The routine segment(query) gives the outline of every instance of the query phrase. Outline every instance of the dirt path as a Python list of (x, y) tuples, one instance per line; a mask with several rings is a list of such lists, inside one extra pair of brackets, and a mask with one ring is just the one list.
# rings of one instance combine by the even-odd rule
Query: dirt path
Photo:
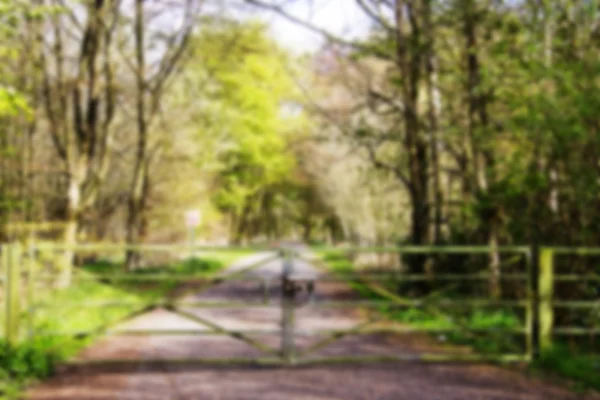
[[(174, 335), (145, 337), (141, 336), (107, 337), (82, 353), (81, 359), (126, 358), (133, 362), (123, 365), (90, 366), (64, 369), (54, 378), (31, 390), (27, 398), (64, 400), (71, 399), (91, 400), (176, 399), (247, 400), (312, 399), (369, 400), (373, 399), (408, 400), (559, 400), (582, 399), (599, 400), (600, 396), (574, 394), (562, 388), (526, 376), (518, 371), (487, 365), (429, 364), (407, 363), (296, 367), (285, 368), (261, 367), (180, 365), (147, 360), (197, 357), (214, 358), (224, 357), (251, 358), (261, 355), (259, 351), (237, 340), (223, 336)], [(281, 269), (281, 261), (272, 261), (248, 274), (270, 280), (270, 304), (264, 307), (249, 309), (185, 309), (190, 313), (229, 329), (278, 329), (281, 316), (278, 279)], [(429, 351), (444, 350), (417, 338), (400, 338), (380, 335), (343, 338), (315, 355), (403, 355), (418, 354), (424, 345)], [(362, 321), (358, 310), (322, 310), (303, 303), (297, 311), (297, 326), (301, 329), (346, 329)], [(190, 296), (186, 300), (259, 301), (262, 297), (262, 291), (257, 283), (237, 283), (229, 282)], [(164, 310), (156, 310), (127, 323), (123, 328), (134, 329), (204, 330), (209, 329)], [(355, 296), (346, 286), (338, 284), (317, 284), (316, 299), (342, 299)], [(307, 263), (296, 261), (295, 272), (301, 275), (318, 275), (318, 271)], [(279, 337), (274, 334), (254, 338), (272, 347), (279, 348)], [(269, 254), (262, 254), (251, 257), (229, 269), (235, 271)], [(320, 338), (298, 337), (298, 348), (305, 348)]]

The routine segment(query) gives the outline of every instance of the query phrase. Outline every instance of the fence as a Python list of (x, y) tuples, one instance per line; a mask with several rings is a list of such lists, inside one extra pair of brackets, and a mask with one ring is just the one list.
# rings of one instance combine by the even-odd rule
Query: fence
[[(529, 248), (522, 246), (508, 246), (493, 248), (486, 246), (403, 246), (398, 247), (345, 248), (341, 249), (320, 249), (323, 253), (353, 254), (396, 254), (400, 256), (422, 256), (423, 258), (445, 256), (467, 256), (486, 255), (493, 251), (511, 257), (502, 264), (508, 265), (520, 259), (524, 265), (524, 271), (516, 273), (506, 273), (500, 278), (505, 281), (520, 282), (527, 291), (523, 298), (511, 299), (451, 297), (447, 295), (447, 289), (462, 284), (472, 285), (477, 282), (486, 282), (494, 279), (493, 274), (481, 271), (463, 273), (449, 272), (417, 274), (413, 273), (403, 273), (394, 275), (386, 274), (375, 275), (355, 272), (339, 272), (336, 278), (348, 282), (356, 282), (383, 301), (377, 300), (371, 302), (373, 306), (378, 307), (385, 304), (397, 308), (418, 308), (431, 315), (447, 319), (449, 309), (469, 309), (491, 307), (521, 309), (525, 315), (523, 326), (503, 327), (471, 327), (454, 318), (452, 326), (398, 326), (385, 329), (361, 329), (359, 333), (380, 333), (411, 334), (415, 333), (432, 334), (449, 334), (460, 333), (472, 337), (492, 334), (499, 335), (518, 335), (523, 338), (524, 346), (523, 352), (517, 353), (487, 354), (458, 354), (423, 353), (408, 358), (412, 360), (425, 361), (478, 361), (517, 362), (530, 360), (535, 352), (535, 341), (533, 336), (535, 321), (531, 275), (532, 262)], [(444, 284), (444, 288), (416, 298), (403, 296), (384, 284), (391, 280), (397, 284), (422, 282)]]
[[(600, 256), (600, 248), (574, 247), (545, 247), (540, 250), (539, 273), (539, 345), (541, 352), (551, 348), (555, 337), (569, 337), (600, 336), (600, 269), (583, 271), (579, 273), (565, 273), (557, 271), (556, 265), (558, 256), (575, 256), (582, 258), (593, 256)], [(555, 312), (558, 308), (566, 310), (594, 310), (598, 312), (596, 325), (586, 327), (580, 326), (557, 326), (555, 319)], [(583, 283), (595, 282), (596, 290), (585, 300), (565, 300), (556, 297), (556, 285), (563, 283)]]
[[(553, 296), (555, 282), (582, 279), (600, 282), (600, 277), (597, 272), (581, 275), (555, 273), (555, 257), (560, 254), (587, 255), (600, 255), (600, 249), (584, 248), (539, 248), (539, 254), (524, 246), (513, 246), (493, 248), (485, 246), (419, 247), (406, 246), (390, 248), (369, 248), (319, 249), (320, 251), (366, 253), (394, 253), (408, 255), (431, 255), (440, 254), (485, 255), (495, 251), (521, 258), (525, 266), (525, 272), (502, 275), (502, 279), (520, 282), (527, 289), (524, 298), (513, 300), (476, 299), (407, 299), (380, 284), (390, 277), (383, 275), (371, 275), (355, 272), (324, 275), (317, 282), (336, 281), (348, 282), (360, 281), (384, 300), (377, 301), (313, 302), (312, 307), (378, 307), (384, 304), (403, 307), (419, 307), (435, 313), (440, 305), (447, 304), (470, 307), (492, 305), (520, 308), (525, 312), (524, 326), (504, 330), (508, 333), (523, 335), (525, 346), (524, 354), (504, 354), (497, 357), (478, 355), (444, 357), (438, 354), (421, 355), (415, 359), (427, 361), (459, 360), (528, 361), (553, 345), (553, 335), (598, 335), (600, 331), (599, 327), (554, 327), (554, 307), (571, 308), (600, 308), (600, 300), (558, 301)], [(257, 307), (269, 302), (265, 280), (256, 277), (250, 278), (243, 275), (273, 259), (266, 259), (226, 276), (203, 278), (201, 289), (226, 281), (245, 280), (258, 281), (264, 293), (263, 301), (252, 303), (242, 301), (213, 303), (198, 301), (193, 304), (165, 300), (151, 304), (141, 304), (132, 316), (156, 306), (162, 306), (210, 329), (206, 334), (226, 335), (245, 342), (269, 355), (265, 362), (296, 363), (311, 353), (347, 335), (381, 333), (437, 333), (448, 330), (391, 326), (383, 328), (370, 328), (366, 322), (350, 329), (304, 332), (295, 325), (296, 296), (300, 287), (314, 288), (315, 280), (294, 277), (293, 259), (302, 258), (329, 271), (329, 267), (306, 253), (283, 248), (278, 250), (283, 262), (281, 276), (281, 328), (278, 332), (264, 331), (233, 331), (180, 310), (182, 306), (205, 307)], [(33, 334), (33, 317), (36, 307), (34, 282), (42, 278), (34, 266), (35, 251), (42, 249), (30, 246), (24, 249), (21, 245), (2, 245), (0, 270), (3, 274), (0, 283), (3, 287), (4, 337), (10, 343), (16, 343), (23, 338), (24, 323), (28, 324), (28, 333)], [(222, 248), (180, 245), (137, 246), (81, 244), (70, 248), (57, 245), (46, 245), (43, 249), (58, 251), (71, 250), (80, 252), (99, 251), (123, 252), (128, 250), (139, 251), (218, 251)], [(180, 281), (198, 280), (198, 276), (139, 275), (123, 274), (97, 275), (95, 279), (110, 281), (124, 280), (142, 282), (176, 279)], [(435, 279), (448, 282), (486, 281), (492, 277), (489, 273), (469, 274), (436, 274)], [(301, 334), (326, 335), (323, 340), (300, 352), (295, 348), (294, 337)], [(280, 334), (281, 348), (276, 350), (253, 339), (251, 334)], [(430, 280), (430, 275), (403, 274), (394, 278), (407, 282)], [(110, 332), (110, 327), (105, 326), (90, 332), (52, 332), (52, 334), (93, 335)], [(168, 331), (156, 330), (143, 332), (118, 332), (122, 334), (174, 334)], [(359, 359), (350, 357), (339, 357), (328, 361), (346, 362)], [(82, 304), (77, 307), (101, 307), (106, 304)], [(475, 333), (479, 333), (468, 327), (457, 327)], [(379, 360), (383, 358), (364, 357), (368, 360)], [(503, 329), (495, 329), (496, 333), (502, 333)]]

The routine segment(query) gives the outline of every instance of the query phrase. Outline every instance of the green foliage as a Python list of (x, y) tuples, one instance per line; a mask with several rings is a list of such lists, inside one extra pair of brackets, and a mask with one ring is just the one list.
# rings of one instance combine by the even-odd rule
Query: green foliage
[(20, 112), (29, 112), (29, 108), (27, 102), (23, 96), (16, 93), (14, 89), (9, 87), (3, 87), (0, 83), (0, 117), (3, 117), (15, 115)]
[[(476, 337), (460, 330), (493, 328), (494, 329), (504, 329), (519, 328), (523, 323), (512, 310), (500, 309), (471, 309), (461, 312), (457, 310), (445, 310), (439, 309), (436, 313), (420, 308), (399, 308), (392, 306), (386, 306), (378, 309), (389, 319), (421, 328), (444, 329), (456, 329), (457, 331), (450, 334), (447, 338), (453, 343), (469, 345), (479, 351), (498, 354), (504, 351), (514, 350), (518, 351), (518, 343), (508, 335), (488, 335)], [(323, 255), (323, 259), (332, 270), (338, 272), (350, 272), (354, 269), (349, 259), (340, 253), (327, 253)], [(363, 297), (375, 300), (386, 300), (383, 296), (375, 292), (366, 285), (357, 280), (348, 284)], [(397, 283), (391, 282), (386, 285), (388, 290), (395, 291)], [(445, 297), (462, 298), (454, 294), (449, 294)], [(468, 301), (468, 297), (463, 299)]]
[[(289, 179), (296, 165), (295, 157), (290, 146), (290, 139), (298, 134), (304, 122), (294, 111), (298, 94), (292, 78), (293, 60), (268, 37), (265, 25), (257, 23), (226, 22), (216, 25), (208, 25), (194, 39), (190, 75), (185, 90), (196, 92), (199, 88), (203, 91), (201, 104), (194, 118), (197, 125), (199, 143), (204, 149), (201, 162), (206, 169), (210, 168), (216, 176), (212, 199), (219, 209), (238, 217), (266, 190), (273, 188)], [(192, 96), (184, 93), (184, 99)]]
[(55, 354), (48, 350), (54, 346), (53, 340), (35, 340), (35, 341), (16, 346), (11, 346), (0, 340), (0, 399), (14, 399), (19, 398), (20, 392), (20, 383), (34, 379), (43, 379), (48, 377), (53, 373), (55, 364), (57, 361)]
[[(18, 50), (5, 44), (11, 38), (15, 36), (17, 22), (23, 15), (27, 15), (33, 13), (42, 13), (47, 11), (37, 6), (19, 4), (9, 0), (0, 0), (0, 61), (7, 60), (12, 60), (16, 58), (18, 54)], [(11, 84), (9, 76), (5, 76), (2, 65), (0, 67), (0, 117), (5, 117), (12, 116), (18, 113), (23, 113), (30, 114), (30, 110), (25, 96), (17, 91)]]
[(573, 381), (581, 389), (585, 389), (592, 388), (596, 390), (600, 390), (600, 357), (591, 355), (579, 353), (570, 349), (564, 345), (555, 345), (552, 349), (541, 354), (539, 359), (533, 365), (534, 368), (545, 373), (555, 374)]

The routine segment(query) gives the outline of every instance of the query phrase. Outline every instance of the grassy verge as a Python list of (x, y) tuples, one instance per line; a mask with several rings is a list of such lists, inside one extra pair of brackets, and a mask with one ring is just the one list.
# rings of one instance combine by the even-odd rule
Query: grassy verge
[[(423, 329), (444, 329), (457, 331), (444, 335), (437, 335), (438, 339), (452, 343), (471, 346), (478, 351), (488, 353), (517, 352), (522, 351), (520, 343), (509, 335), (496, 333), (476, 336), (469, 334), (468, 329), (513, 329), (521, 326), (522, 322), (514, 310), (498, 309), (441, 309), (436, 306), (433, 299), (430, 308), (400, 308), (392, 305), (380, 307), (378, 311), (384, 314), (388, 319)], [(331, 270), (338, 273), (347, 273), (353, 271), (353, 265), (347, 258), (337, 253), (324, 253), (322, 258)], [(353, 289), (363, 297), (374, 300), (386, 300), (383, 296), (372, 290), (366, 284), (359, 281), (348, 282)], [(459, 299), (455, 293), (440, 292), (434, 299), (442, 299), (446, 298)], [(392, 282), (387, 288), (391, 292), (396, 291)]]
[[(430, 313), (425, 310), (417, 308), (410, 308), (398, 309), (391, 306), (380, 307), (378, 311), (391, 320), (421, 328), (458, 328), (457, 320), (463, 328), (505, 328), (509, 329), (522, 326), (521, 318), (512, 310), (501, 310), (475, 309), (465, 314), (444, 316)], [(577, 353), (562, 345), (558, 345), (531, 364), (532, 371), (539, 374), (554, 376), (566, 379), (574, 383), (574, 389), (591, 389), (600, 390), (600, 357)], [(479, 352), (491, 354), (517, 350), (523, 346), (508, 335), (477, 337), (460, 332), (455, 332), (444, 337), (449, 343), (467, 345)], [(353, 265), (347, 258), (338, 253), (320, 253), (321, 258), (333, 273), (346, 273), (354, 271)], [(360, 281), (353, 281), (348, 284), (363, 297), (375, 300), (381, 300), (384, 298)]]
[[(238, 252), (214, 252), (178, 262), (162, 268), (152, 268), (131, 272), (132, 275), (140, 276), (165, 272), (165, 280), (148, 282), (132, 281), (105, 281), (94, 279), (98, 274), (104, 276), (116, 273), (124, 273), (121, 265), (109, 262), (94, 262), (77, 269), (77, 279), (72, 286), (67, 289), (47, 294), (41, 301), (45, 305), (36, 312), (33, 327), (36, 332), (77, 331), (93, 331), (125, 318), (137, 309), (135, 305), (85, 308), (77, 306), (84, 302), (120, 301), (141, 304), (160, 300), (174, 291), (180, 285), (178, 280), (169, 278), (179, 275), (207, 277), (247, 254)], [(17, 399), (24, 386), (33, 381), (46, 378), (53, 373), (55, 365), (72, 357), (96, 339), (93, 335), (85, 338), (76, 338), (72, 336), (56, 335), (35, 337), (17, 346), (10, 346), (0, 340), (0, 399)]]

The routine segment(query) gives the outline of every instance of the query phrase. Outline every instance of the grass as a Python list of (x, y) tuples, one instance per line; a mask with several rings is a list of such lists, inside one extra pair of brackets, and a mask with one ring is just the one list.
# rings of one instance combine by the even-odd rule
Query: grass
[[(385, 314), (388, 319), (407, 324), (420, 328), (458, 329), (462, 326), (466, 328), (479, 329), (491, 328), (506, 329), (513, 329), (521, 326), (522, 322), (516, 313), (512, 310), (473, 309), (466, 312), (459, 312), (459, 310), (442, 310), (433, 305), (429, 307), (421, 308), (399, 308), (392, 305), (379, 307), (379, 311)], [(323, 253), (323, 259), (328, 267), (334, 272), (342, 274), (352, 272), (354, 268), (351, 262), (345, 257), (337, 253)], [(358, 281), (352, 281), (348, 284), (364, 298), (375, 300), (386, 300), (386, 298), (370, 288), (365, 283)], [(486, 346), (490, 347), (487, 351), (492, 353), (494, 349), (488, 343), (489, 339), (480, 343), (458, 332), (450, 336), (454, 342), (478, 346), (478, 350), (485, 350)], [(432, 303), (437, 299), (445, 298), (460, 299), (456, 293), (446, 292), (439, 292), (431, 295)], [(393, 282), (385, 288), (391, 292), (396, 291)]]
[[(564, 345), (558, 344), (551, 350), (546, 352), (531, 364), (531, 370), (546, 376), (555, 376), (572, 381), (575, 385), (574, 389), (584, 390), (589, 389), (600, 390), (600, 357), (576, 352)], [(385, 315), (388, 319), (420, 328), (458, 328), (456, 321), (458, 316), (445, 317), (437, 313), (433, 314), (419, 308), (410, 308), (398, 309), (391, 306), (381, 306), (378, 311)], [(458, 331), (447, 335), (444, 339), (453, 344), (467, 345), (481, 353), (496, 354), (517, 349), (519, 345), (511, 335), (474, 336)], [(515, 328), (523, 325), (520, 317), (512, 310), (475, 309), (460, 318), (461, 326), (467, 328)], [(338, 253), (328, 252), (320, 254), (326, 265), (335, 273), (345, 273), (352, 272), (354, 268), (349, 259)], [(385, 299), (360, 281), (352, 281), (348, 284), (363, 297), (375, 300)]]
[[(124, 272), (122, 266), (116, 263), (105, 261), (90, 263), (76, 270), (76, 281), (67, 289), (52, 292), (37, 300), (45, 305), (35, 313), (33, 327), (35, 332), (78, 331), (93, 331), (121, 320), (140, 308), (145, 303), (157, 301), (167, 296), (177, 288), (180, 282), (170, 278), (178, 275), (208, 277), (248, 253), (234, 252), (213, 252), (176, 262), (165, 267), (148, 268), (132, 272), (132, 275), (142, 277), (147, 274), (165, 273), (165, 279), (157, 282), (125, 281), (104, 281), (93, 278)], [(98, 337), (93, 335), (84, 338), (62, 335), (40, 336), (27, 340), (16, 346), (11, 346), (0, 340), (0, 399), (16, 399), (27, 384), (50, 376), (57, 364), (74, 356)], [(142, 304), (105, 307), (77, 307), (80, 303), (116, 301)]]

